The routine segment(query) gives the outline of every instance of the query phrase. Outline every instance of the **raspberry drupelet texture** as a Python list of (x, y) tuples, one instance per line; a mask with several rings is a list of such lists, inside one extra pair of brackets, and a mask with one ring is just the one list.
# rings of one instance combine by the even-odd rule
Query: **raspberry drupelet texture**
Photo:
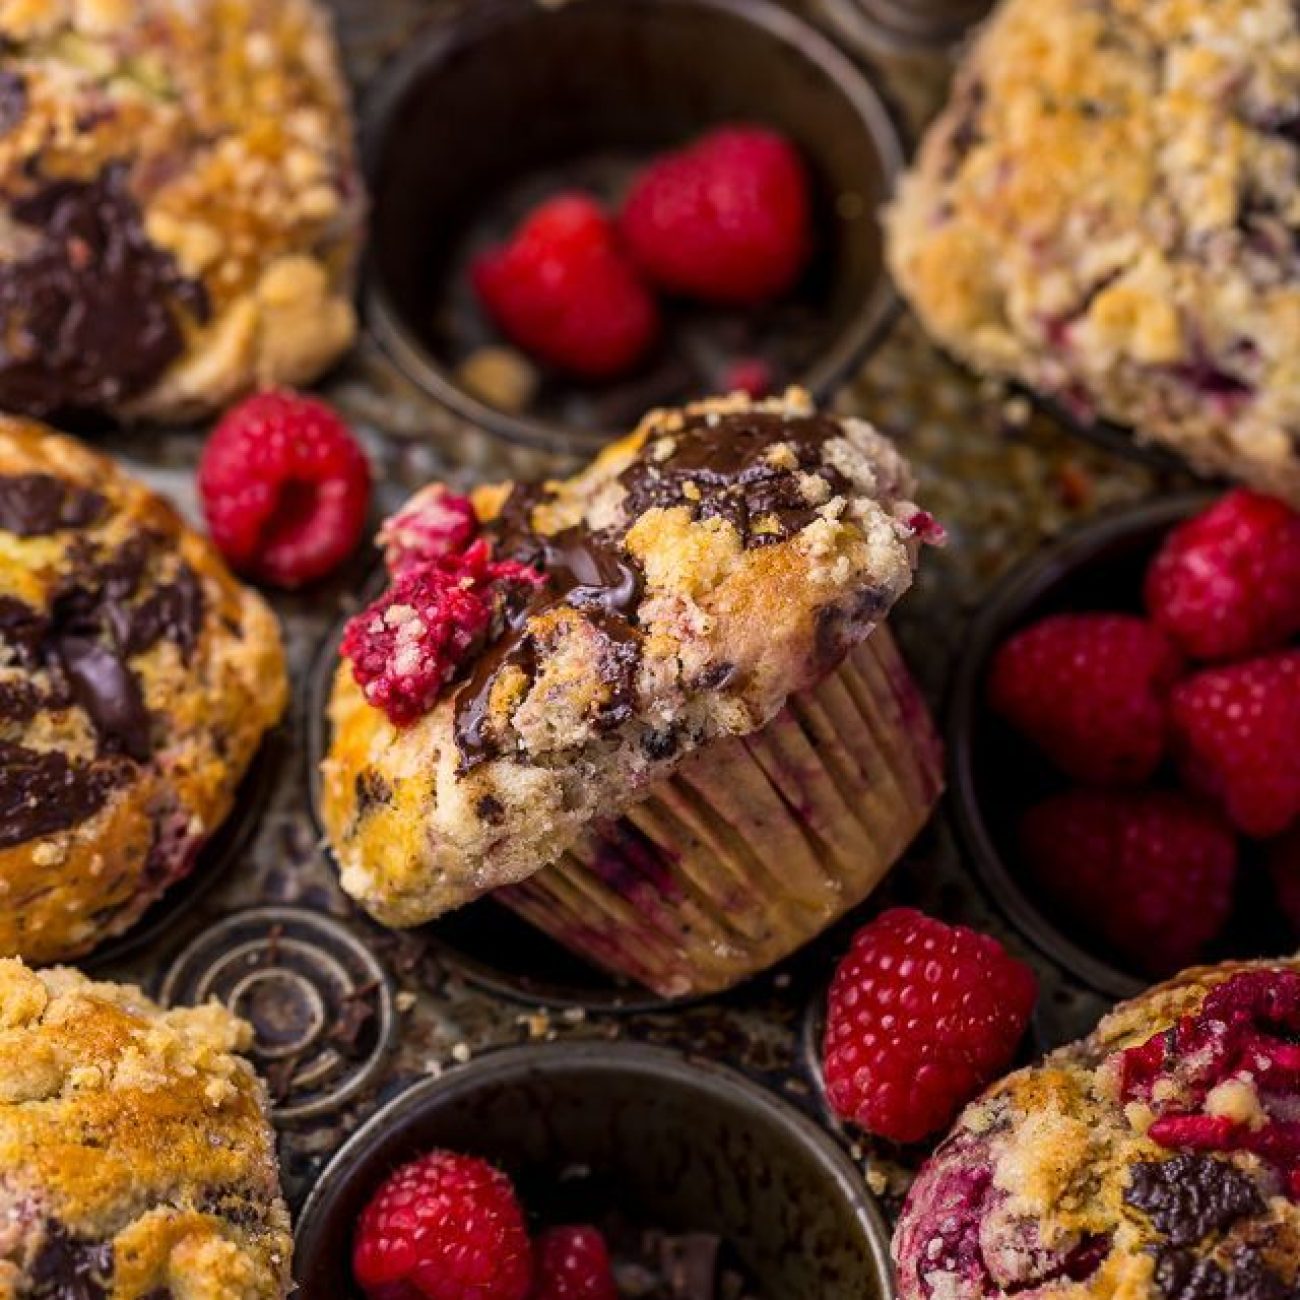
[(796, 148), (780, 134), (763, 128), (736, 125), (712, 132), (678, 152), (660, 158), (645, 169), (634, 184), (621, 215), (621, 231), (638, 266), (657, 285), (668, 292), (726, 304), (754, 305), (789, 291), (807, 263), (812, 247), (810, 179)]
[(1151, 623), (1129, 615), (1098, 613), (1069, 613), (1046, 617), (1012, 636), (997, 652), (989, 674), (988, 695), (991, 707), (1043, 751), (1061, 771), (1082, 781), (1106, 785), (1140, 783), (1153, 773), (1165, 753), (1167, 734), (1167, 696), (1180, 668), (1180, 658), (1168, 637)]
[(318, 399), (287, 391), (263, 391), (232, 408), (217, 425), (204, 448), (198, 474), (198, 486), (211, 537), (231, 565), (241, 573), (286, 588), (298, 587), (327, 575), (354, 551), (365, 529), (372, 480), (368, 462), (350, 429), (333, 409)]
[(428, 711), (465, 657), (486, 636), (497, 614), (503, 587), (538, 585), (544, 576), (515, 561), (494, 562), (486, 539), (473, 540), (462, 552), (451, 548), (468, 540), (463, 507), (472, 509), (464, 499), (441, 495), (426, 500), (424, 511), (404, 511), (386, 536), (391, 564), (395, 556), (395, 582), (381, 597), (347, 624), (340, 653), (351, 661), (353, 674), (369, 701), (398, 726), (409, 725)]
[(612, 378), (636, 366), (653, 346), (660, 328), (657, 304), (620, 248), (616, 229), (602, 208), (585, 194), (561, 194), (536, 208), (507, 245), (482, 255), (471, 269), (472, 280), (481, 303), (502, 331), (522, 349), (559, 370), (592, 380)]
[(1189, 657), (1202, 660), (1234, 659), (1276, 649), (1300, 632), (1300, 515), (1283, 502), (1247, 489), (1236, 489), (1169, 534), (1147, 573), (1145, 593), (1152, 619), (1169, 633)]
[(1219, 801), (1236, 827), (1249, 836), (1266, 837), (1282, 833), (1300, 813), (1300, 651), (1284, 651), (1236, 664), (1207, 669), (1179, 683), (1171, 696), (1173, 747), (1187, 784)]
[(550, 1229), (540, 1234), (535, 1241), (536, 1281), (530, 1300), (620, 1300), (606, 1243), (599, 1230), (589, 1226), (565, 1226)]
[(1033, 878), (1063, 912), (1109, 944), (1136, 969), (1155, 976), (1166, 976), (1198, 959), (1229, 918), (1238, 867), (1237, 841), (1232, 828), (1217, 812), (1176, 791), (1073, 790), (1051, 797), (1027, 812), (1019, 829), (1023, 852)]
[(850, 952), (836, 971), (830, 994), (824, 1052), (824, 1075), (829, 1098), (837, 1113), (873, 1133), (900, 1142), (915, 1142), (945, 1127), (963, 1105), (1010, 1063), (1028, 1024), (1036, 998), (1036, 980), (1030, 968), (1008, 955), (995, 939), (960, 926), (952, 927), (909, 908), (888, 910), (857, 933)]
[(353, 1270), (355, 1278), (370, 1300), (530, 1300), (533, 1277), (533, 1256), (522, 1209), (507, 1176), (479, 1158), (438, 1150), (399, 1168), (380, 1188), (361, 1214), (354, 1243)]

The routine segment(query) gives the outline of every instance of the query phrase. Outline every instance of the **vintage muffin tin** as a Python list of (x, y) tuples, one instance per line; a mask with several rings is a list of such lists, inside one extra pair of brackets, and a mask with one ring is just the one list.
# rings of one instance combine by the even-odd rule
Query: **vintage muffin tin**
[[(296, 698), (276, 760), (254, 772), (235, 833), (235, 861), (95, 964), (98, 973), (140, 981), (165, 999), (224, 998), (256, 1023), (257, 1059), (276, 1097), (286, 1188), (300, 1216), (300, 1273), (308, 1300), (337, 1295), (339, 1253), (358, 1199), (383, 1164), (428, 1137), (485, 1136), (472, 1117), (500, 1115), (503, 1089), (556, 1097), (557, 1115), (598, 1078), (625, 1090), (633, 1107), (646, 1088), (700, 1137), (702, 1171), (689, 1199), (661, 1208), (668, 1217), (714, 1211), (711, 1179), (782, 1172), (790, 1195), (760, 1197), (775, 1240), (815, 1231), (819, 1247), (806, 1266), (837, 1260), (823, 1290), (803, 1291), (805, 1273), (788, 1274), (794, 1288), (761, 1289), (764, 1300), (840, 1294), (850, 1278), (858, 1295), (885, 1295), (884, 1232), (873, 1204), (892, 1210), (917, 1154), (878, 1147), (828, 1121), (814, 1060), (824, 988), (853, 928), (843, 924), (780, 968), (723, 997), (672, 1007), (616, 985), (503, 924), (494, 908), (411, 933), (383, 932), (343, 898), (314, 818), (310, 770), (323, 742), (322, 693), (338, 625), (364, 599), (365, 557), (330, 585), (275, 602), (285, 625)], [(949, 527), (951, 546), (928, 555), (920, 580), (892, 624), (937, 710), (970, 640), (970, 618), (1002, 571), (1065, 528), (1106, 508), (1157, 500), (1190, 481), (1169, 470), (1115, 457), (1071, 436), (1051, 414), (969, 378), (924, 342), (911, 319), (899, 315), (862, 367), (852, 364), (885, 315), (872, 306), (868, 328), (822, 376), (842, 409), (867, 416), (897, 439), (919, 469), (925, 502)], [(546, 435), (525, 446), (491, 418), (476, 430), (463, 418), (477, 411), (394, 358), (371, 279), (369, 333), (325, 389), (361, 432), (375, 461), (382, 511), (434, 476), (460, 483), (557, 469), (574, 447)], [(1063, 936), (1007, 924), (1007, 883), (975, 873), (945, 806), (865, 913), (902, 900), (995, 932), (1037, 967), (1044, 990), (1031, 1046), (1039, 1051), (1088, 1030), (1121, 987), (1082, 976)], [(478, 12), (477, 0), (334, 0), (343, 46), (373, 141), (384, 103), (438, 46), (430, 25)], [(784, 51), (788, 32), (847, 70), (850, 42), (826, 20), (825, 6), (799, 0), (799, 22), (756, 0), (571, 0), (526, 6), (530, 22), (613, 21), (650, 3), (751, 24)], [(943, 45), (878, 54), (865, 83), (897, 109), (909, 138), (937, 106), (952, 59)], [(132, 430), (103, 439), (193, 514), (193, 474), (201, 439), (192, 431)], [(879, 185), (888, 131), (874, 119), (847, 148), (871, 170), (863, 184)], [(839, 112), (822, 91), (801, 104), (809, 141)], [(510, 1157), (540, 1150), (526, 1124), (494, 1133)], [(724, 86), (739, 48), (724, 44), (698, 54)], [(485, 148), (470, 117), (460, 122), (468, 155)], [(645, 1171), (628, 1168), (629, 1195), (644, 1192)], [(727, 1124), (752, 1134), (743, 1144), (726, 1141)], [(811, 1189), (827, 1204), (808, 1218)], [(378, 75), (397, 56), (398, 81)], [(870, 304), (880, 286), (862, 281)], [(796, 55), (771, 53), (774, 68)], [(597, 1120), (581, 1141), (600, 1139)]]

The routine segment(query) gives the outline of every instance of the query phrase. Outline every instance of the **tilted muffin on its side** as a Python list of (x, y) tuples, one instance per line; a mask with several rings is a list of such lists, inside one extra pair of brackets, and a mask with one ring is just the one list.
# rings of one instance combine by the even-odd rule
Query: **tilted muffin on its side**
[(233, 580), (210, 544), (184, 526), (172, 508), (101, 455), (35, 424), (0, 417), (0, 954), (44, 962), (67, 959), (128, 928), (167, 887), (190, 870), (199, 849), (230, 811), (237, 786), (262, 739), (283, 710), (287, 692), (278, 625), (262, 599)]
[(983, 373), (1020, 380), (1088, 420), (1102, 416), (1174, 449), (1204, 470), (1229, 473), (1300, 504), (1300, 135), (1300, 10), (1288, 0), (1004, 0), (977, 39), (957, 77), (951, 103), (934, 124), (888, 215), (889, 258), (895, 277), (928, 329), (944, 347)]
[(1300, 1293), (1300, 1123), (1300, 961), (1239, 963), (1193, 970), (1115, 1009), (1090, 1036), (1005, 1079), (967, 1109), (954, 1131), (918, 1176), (901, 1217), (893, 1245), (902, 1300), (987, 1300), (991, 1297), (1123, 1297), (1130, 1300), (1286, 1300)]
[(334, 735), (325, 768), (324, 817), (349, 891), (386, 924), (415, 925), (491, 891), (570, 946), (667, 994), (723, 987), (788, 953), (868, 893), (923, 823), (939, 789), (938, 748), (925, 707), (884, 630), (867, 637), (910, 584), (918, 548), (934, 523), (910, 501), (911, 475), (896, 449), (865, 423), (817, 414), (802, 394), (754, 405), (738, 397), (656, 414), (567, 482), (480, 489), (471, 505), (435, 486), (418, 495), (384, 530), (392, 588), (348, 627), (331, 706)]
[(265, 1089), (241, 1053), (250, 1045), (252, 1030), (218, 1005), (163, 1011), (134, 987), (92, 982), (68, 968), (34, 974), (14, 959), (0, 962), (0, 1298), (78, 1297), (87, 1300), (279, 1300), (288, 1294), (292, 1246), (288, 1212), (282, 1199)]
[(350, 291), (365, 205), (353, 158), (349, 105), (328, 21), (313, 0), (0, 0), (0, 408), (42, 414), (71, 410), (109, 411), (123, 417), (190, 418), (215, 410), (256, 385), (304, 383), (318, 375), (348, 347), (356, 331)]

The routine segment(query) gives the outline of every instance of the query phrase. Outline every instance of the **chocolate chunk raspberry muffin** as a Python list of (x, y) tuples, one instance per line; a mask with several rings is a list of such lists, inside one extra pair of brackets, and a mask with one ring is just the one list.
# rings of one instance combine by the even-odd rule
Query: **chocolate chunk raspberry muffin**
[(331, 705), (334, 738), (324, 769), (324, 817), (348, 891), (385, 924), (416, 925), (491, 891), (572, 949), (667, 996), (722, 988), (786, 955), (868, 894), (924, 822), (939, 790), (939, 748), (924, 705), (880, 620), (909, 585), (920, 544), (937, 526), (910, 501), (911, 473), (892, 446), (865, 423), (817, 414), (801, 393), (760, 404), (732, 398), (656, 414), (569, 481), (482, 489), (471, 503), (430, 487), (389, 523), (383, 535), (393, 586), (348, 627)]
[(1228, 473), (1300, 503), (1300, 260), (1300, 10), (1288, 0), (1003, 0), (959, 71), (950, 105), (934, 124), (889, 214), (890, 260), (896, 278), (926, 326), (945, 347), (984, 373), (1016, 378), (1088, 418), (1105, 417), (1180, 452), (1203, 470)]
[(25, 0), (0, 8), (0, 408), (39, 414), (75, 409), (109, 411), (123, 417), (187, 418), (212, 411), (257, 384), (306, 382), (327, 367), (351, 342), (355, 326), (350, 293), (363, 206), (352, 154), (349, 108), (327, 20), (310, 0)]
[(133, 987), (91, 982), (68, 968), (35, 974), (14, 959), (0, 962), (0, 1296), (36, 1300), (274, 1300), (287, 1296), (293, 1239), (281, 1193), (265, 1089), (239, 1052), (250, 1045), (251, 1029), (216, 1004), (164, 1012)]
[(168, 886), (189, 871), (200, 847), (229, 812), (238, 783), (265, 733), (284, 709), (286, 686), (277, 623), (261, 599), (235, 582), (208, 542), (186, 529), (170, 506), (101, 456), (34, 423), (0, 417), (0, 955), (45, 962), (68, 958), (129, 927)]
[(919, 1175), (898, 1225), (894, 1246), (902, 1300), (961, 1300), (1015, 1295), (1125, 1297), (1132, 1300), (1290, 1300), (1300, 1288), (1300, 961), (1227, 965), (1193, 970), (1114, 1010), (1091, 1036), (1004, 1080), (966, 1110), (953, 1133)]

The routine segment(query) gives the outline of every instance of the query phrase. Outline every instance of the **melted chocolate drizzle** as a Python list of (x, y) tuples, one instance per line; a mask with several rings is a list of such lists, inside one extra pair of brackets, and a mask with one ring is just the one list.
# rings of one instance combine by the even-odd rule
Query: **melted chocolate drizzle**
[(107, 502), (101, 494), (49, 474), (31, 473), (0, 477), (0, 529), (25, 538), (44, 536), (63, 530), (87, 527), (100, 519)]
[(199, 636), (203, 615), (202, 589), (195, 574), (183, 564), (174, 579), (137, 600), (151, 558), (161, 539), (142, 533), (129, 539), (105, 559), (97, 560), (72, 547), (73, 573), (56, 591), (48, 611), (38, 611), (11, 597), (0, 597), (0, 639), (29, 673), (44, 671), (49, 684), (43, 691), (33, 682), (21, 679), (0, 683), (0, 722), (25, 725), (42, 709), (63, 709), (75, 704), (84, 710), (97, 736), (99, 761), (77, 765), (58, 752), (42, 753), (9, 742), (0, 747), (0, 848), (74, 826), (100, 810), (112, 789), (128, 780), (133, 764), (147, 762), (153, 753), (153, 725), (140, 682), (128, 661), (165, 638), (174, 641), (187, 661)]
[(633, 622), (644, 584), (638, 568), (621, 550), (617, 538), (573, 527), (548, 537), (532, 531), (527, 521), (541, 494), (535, 488), (515, 488), (493, 527), (498, 555), (527, 565), (547, 575), (544, 586), (512, 591), (502, 609), (500, 633), (480, 657), (471, 676), (457, 696), (454, 727), (463, 773), (500, 754), (500, 745), (488, 733), (490, 694), (501, 672), (510, 666), (522, 669), (531, 681), (537, 670), (537, 649), (527, 621), (561, 604), (582, 610), (607, 641), (601, 668), (612, 691), (601, 724), (611, 728), (630, 716), (636, 665), (640, 656), (640, 635)]
[(0, 264), (0, 407), (37, 414), (102, 407), (143, 393), (185, 349), (178, 307), (204, 321), (210, 307), (202, 285), (183, 276), (172, 256), (149, 241), (124, 163), (113, 163), (91, 181), (56, 180), (11, 204), (12, 219), (33, 233), (36, 245), (30, 254)]
[(0, 740), (0, 849), (9, 848), (27, 841), (76, 826), (99, 812), (115, 789), (127, 782), (133, 769), (127, 760), (110, 758), (75, 765), (60, 751), (39, 751)]
[[(799, 473), (814, 473), (826, 482), (834, 495), (847, 493), (850, 484), (838, 470), (822, 462), (821, 451), (825, 442), (842, 434), (838, 423), (822, 416), (790, 417), (772, 413), (745, 412), (719, 416), (695, 416), (680, 430), (663, 436), (672, 439), (673, 451), (661, 461), (653, 458), (654, 439), (619, 479), (627, 492), (624, 510), (631, 520), (652, 508), (688, 507), (694, 521), (719, 517), (733, 525), (747, 549), (777, 543), (795, 534), (816, 519), (820, 503), (810, 503), (803, 491)], [(797, 468), (771, 463), (765, 454), (779, 443), (791, 448)]]
[[(577, 526), (546, 537), (531, 528), (531, 514), (546, 494), (538, 487), (516, 487), (492, 525), (497, 556), (521, 562), (546, 574), (545, 586), (517, 591), (507, 597), (496, 636), (481, 655), (455, 700), (454, 733), (464, 773), (502, 753), (501, 744), (488, 733), (492, 689), (505, 668), (520, 668), (531, 681), (536, 677), (538, 648), (527, 627), (530, 619), (563, 603), (583, 611), (606, 640), (600, 669), (611, 695), (599, 721), (609, 729), (631, 717), (642, 637), (635, 620), (643, 589), (643, 574), (623, 546), (626, 529), (595, 532)], [(649, 509), (686, 506), (695, 520), (719, 517), (733, 525), (746, 548), (769, 545), (791, 536), (816, 519), (819, 506), (805, 497), (800, 475), (817, 474), (834, 493), (847, 493), (850, 484), (838, 470), (822, 462), (822, 445), (842, 432), (838, 423), (820, 416), (790, 417), (772, 413), (745, 412), (719, 416), (696, 415), (672, 433), (653, 438), (618, 480), (627, 492), (622, 512), (629, 525)], [(765, 453), (778, 444), (788, 446), (795, 462), (771, 463)], [(672, 439), (671, 453), (655, 460), (656, 448), (664, 437)]]

